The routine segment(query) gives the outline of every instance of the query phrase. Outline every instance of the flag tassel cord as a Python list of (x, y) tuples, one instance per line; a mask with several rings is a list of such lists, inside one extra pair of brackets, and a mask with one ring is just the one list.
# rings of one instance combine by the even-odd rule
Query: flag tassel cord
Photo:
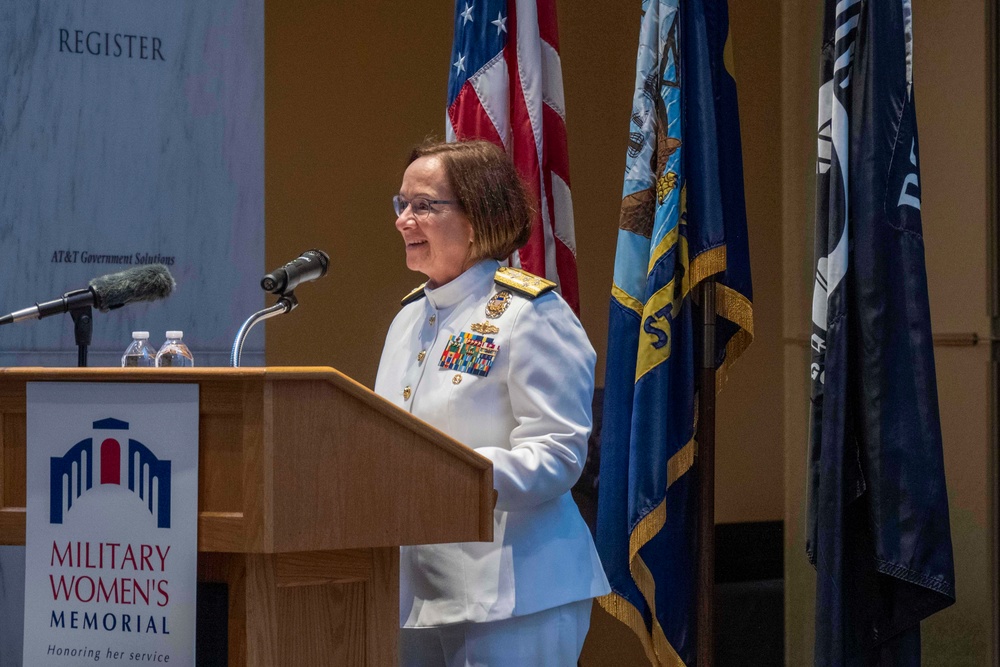
[(699, 667), (711, 667), (714, 663), (714, 577), (715, 543), (714, 499), (715, 489), (715, 426), (716, 388), (715, 352), (716, 324), (715, 277), (708, 277), (700, 282), (702, 357), (699, 371), (700, 381), (698, 396), (697, 459), (699, 498), (698, 523), (697, 634), (697, 663)]

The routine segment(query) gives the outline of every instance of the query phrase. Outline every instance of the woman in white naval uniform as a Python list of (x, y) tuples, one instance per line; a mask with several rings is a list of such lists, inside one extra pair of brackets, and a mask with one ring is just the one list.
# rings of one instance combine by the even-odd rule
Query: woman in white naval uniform
[(388, 331), (374, 390), (493, 461), (496, 499), (493, 542), (402, 547), (400, 559), (400, 649), (402, 665), (572, 666), (577, 662), (589, 624), (592, 598), (610, 591), (592, 539), (569, 492), (583, 470), (590, 430), (595, 354), (576, 316), (548, 282), (499, 263), (528, 241), (531, 213), (526, 194), (510, 161), (501, 150), (485, 142), (426, 144), (413, 151), (395, 205), (398, 229), (405, 243), (407, 267), (427, 275), (427, 283), (410, 294)]

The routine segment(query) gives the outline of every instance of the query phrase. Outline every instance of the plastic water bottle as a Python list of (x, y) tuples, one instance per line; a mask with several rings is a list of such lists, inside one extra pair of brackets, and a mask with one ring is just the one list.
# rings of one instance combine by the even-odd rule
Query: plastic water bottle
[(148, 343), (149, 331), (134, 331), (132, 334), (133, 340), (126, 350), (122, 357), (121, 362), (121, 367), (154, 367), (156, 364), (156, 350)]
[(193, 356), (188, 348), (183, 342), (183, 331), (167, 331), (165, 341), (157, 353), (155, 359), (157, 367), (194, 367), (194, 362)]

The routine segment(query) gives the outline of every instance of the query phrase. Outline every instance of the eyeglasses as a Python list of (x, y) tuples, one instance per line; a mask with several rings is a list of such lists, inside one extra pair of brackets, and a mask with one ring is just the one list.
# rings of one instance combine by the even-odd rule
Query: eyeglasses
[(397, 216), (401, 216), (408, 206), (415, 217), (419, 220), (425, 220), (431, 213), (436, 212), (432, 205), (456, 204), (458, 200), (435, 200), (419, 197), (412, 200), (406, 200), (401, 196), (397, 195), (393, 197), (393, 207)]

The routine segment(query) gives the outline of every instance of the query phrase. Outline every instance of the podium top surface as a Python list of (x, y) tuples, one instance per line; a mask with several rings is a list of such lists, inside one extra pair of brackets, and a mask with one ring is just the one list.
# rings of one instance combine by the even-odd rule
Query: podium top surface
[(41, 381), (136, 382), (181, 382), (200, 383), (208, 381), (236, 381), (244, 379), (257, 379), (267, 381), (322, 381), (366, 402), (383, 415), (418, 432), (479, 469), (491, 469), (492, 465), (490, 461), (444, 433), (379, 396), (367, 387), (332, 367), (324, 366), (291, 366), (287, 367), (252, 367), (158, 368), (64, 367), (60, 368), (42, 367), (0, 367), (0, 380)]
[(19, 377), (36, 380), (59, 380), (122, 381), (189, 380), (193, 381), (209, 378), (274, 377), (283, 378), (326, 378), (335, 376), (363, 386), (330, 366), (252, 367), (135, 368), (101, 367), (26, 367), (0, 367), (0, 376)]
[(0, 369), (0, 545), (23, 541), (27, 433), (25, 429), (26, 385), (30, 382), (63, 382), (194, 383), (199, 385), (199, 549), (205, 551), (289, 552), (492, 539), (493, 518), (492, 464), (489, 460), (331, 367), (175, 368), (61, 368), (21, 367)]

